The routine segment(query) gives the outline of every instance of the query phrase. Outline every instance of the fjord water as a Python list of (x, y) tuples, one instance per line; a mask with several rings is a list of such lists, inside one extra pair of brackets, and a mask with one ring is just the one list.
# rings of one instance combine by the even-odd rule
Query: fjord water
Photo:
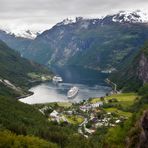
[[(63, 82), (56, 85), (51, 82), (41, 84), (31, 88), (30, 91), (34, 92), (35, 93), (31, 96), (21, 99), (19, 100), (25, 103), (31, 104), (42, 103), (55, 102), (59, 102), (72, 101), (77, 102), (88, 99), (91, 97), (98, 97), (103, 96), (108, 92), (112, 89), (111, 88), (107, 86), (104, 80), (107, 78), (108, 74), (104, 74), (97, 71), (84, 68), (80, 67), (59, 67), (55, 66), (57, 67), (52, 67), (52, 71), (56, 74), (62, 77), (63, 81)], [(74, 86), (76, 86), (79, 88), (79, 92), (77, 96), (73, 99), (72, 100), (68, 99), (67, 98), (67, 93), (70, 88)]]

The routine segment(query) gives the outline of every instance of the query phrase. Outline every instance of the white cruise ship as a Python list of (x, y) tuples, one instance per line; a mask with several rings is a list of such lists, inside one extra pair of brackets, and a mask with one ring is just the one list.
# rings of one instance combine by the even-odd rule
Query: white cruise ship
[(71, 99), (75, 97), (76, 97), (77, 93), (78, 95), (79, 88), (77, 87), (73, 87), (68, 91), (67, 96), (70, 100)]
[(63, 81), (63, 79), (59, 76), (54, 76), (52, 80), (53, 80), (54, 83), (58, 83)]

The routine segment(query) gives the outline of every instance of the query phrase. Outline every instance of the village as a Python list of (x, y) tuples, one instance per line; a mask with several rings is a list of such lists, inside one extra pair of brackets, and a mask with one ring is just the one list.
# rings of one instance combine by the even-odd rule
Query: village
[(120, 124), (121, 124), (132, 115), (132, 113), (128, 111), (125, 110), (124, 106), (131, 105), (137, 98), (136, 94), (132, 94), (128, 93), (129, 94), (116, 94), (108, 96), (95, 98), (91, 98), (87, 100), (83, 100), (81, 103), (65, 102), (49, 103), (47, 104), (37, 105), (39, 111), (47, 117), (49, 122), (55, 122), (60, 125), (66, 124), (70, 124), (75, 126), (76, 127), (78, 132), (86, 137), (88, 137), (94, 133), (96, 132), (97, 128), (104, 127), (111, 128), (109, 127), (114, 127)]

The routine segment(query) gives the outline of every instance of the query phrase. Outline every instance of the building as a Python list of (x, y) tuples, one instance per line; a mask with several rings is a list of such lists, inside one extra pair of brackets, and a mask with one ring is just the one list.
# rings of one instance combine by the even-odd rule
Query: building
[(103, 102), (98, 102), (94, 104), (91, 104), (92, 108), (100, 107), (103, 106)]
[(59, 117), (58, 116), (58, 113), (55, 109), (51, 114), (50, 112), (50, 117), (55, 118)]

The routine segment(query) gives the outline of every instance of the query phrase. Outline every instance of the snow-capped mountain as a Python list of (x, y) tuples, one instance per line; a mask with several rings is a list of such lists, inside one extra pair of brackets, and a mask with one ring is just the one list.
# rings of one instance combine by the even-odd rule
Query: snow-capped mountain
[(37, 32), (29, 30), (23, 30), (19, 29), (21, 30), (17, 29), (10, 29), (0, 28), (0, 30), (5, 32), (6, 34), (10, 35), (14, 35), (15, 37), (19, 37), (29, 39), (35, 39), (37, 36), (38, 34), (39, 36), (40, 32)]
[[(77, 23), (80, 23), (83, 28), (87, 28), (89, 24), (90, 25), (96, 25), (102, 23), (102, 24), (107, 23), (113, 22), (124, 23), (124, 22), (129, 23), (147, 23), (148, 21), (148, 14), (142, 11), (138, 10), (134, 11), (121, 11), (118, 13), (110, 15), (108, 15), (96, 18), (85, 18), (81, 17), (71, 18), (67, 18), (60, 22), (55, 25), (55, 26), (59, 27), (65, 25), (63, 26), (69, 25), (73, 25)], [(2, 30), (6, 32), (7, 34), (14, 35), (17, 37), (20, 37), (30, 39), (35, 39), (37, 36), (38, 35), (42, 33), (44, 31), (40, 32), (33, 31), (26, 29), (19, 29), (21, 28), (13, 29), (2, 29), (0, 26), (0, 30)]]
[(35, 39), (39, 33), (38, 32), (34, 32), (29, 30), (25, 31), (26, 30), (18, 32), (13, 32), (13, 34), (17, 37), (21, 37), (31, 39)]
[(65, 19), (61, 22), (56, 24), (56, 26), (66, 25), (75, 23), (76, 21), (76, 19), (71, 19), (67, 18)]
[(125, 23), (123, 22), (132, 23), (147, 23), (148, 21), (148, 14), (142, 11), (138, 10), (134, 11), (121, 11), (115, 14), (103, 16), (99, 18), (89, 18), (77, 17), (73, 19), (69, 19), (69, 18), (66, 19), (61, 22), (57, 23), (56, 26), (60, 26), (74, 24), (79, 22), (83, 22), (84, 23), (89, 22), (89, 23), (94, 25), (99, 23), (110, 22), (114, 22)]
[[(82, 66), (91, 67), (99, 69), (106, 67), (106, 69), (115, 67), (127, 57), (132, 53), (137, 52), (138, 50), (148, 38), (148, 25), (145, 24), (148, 20), (147, 14), (141, 11), (137, 11), (129, 12), (120, 11), (119, 13), (107, 15), (105, 17), (91, 18), (84, 18), (80, 17), (73, 19), (66, 19), (52, 27), (51, 29), (46, 30), (38, 36), (30, 31), (25, 31), (15, 30), (6, 33), (11, 33), (15, 34), (15, 36), (1, 32), (0, 35), (0, 39), (7, 43), (10, 47), (17, 50), (25, 57), (40, 63), (43, 64), (54, 64), (65, 65), (69, 64), (78, 66)], [(15, 38), (18, 36), (24, 38)], [(36, 37), (33, 41), (32, 39)]]
[[(12, 34), (16, 36), (17, 37), (19, 37), (31, 39), (35, 39), (39, 33), (38, 32), (34, 32), (29, 30), (19, 30), (15, 31), (15, 29), (13, 32), (13, 29), (10, 33), (9, 31), (9, 34)], [(7, 33), (8, 33), (8, 32), (7, 31)]]
[(147, 23), (148, 21), (148, 14), (143, 12), (139, 10), (135, 10), (137, 11), (130, 11), (132, 12), (128, 11), (121, 11), (118, 13), (114, 15), (113, 16), (112, 21), (115, 22), (122, 22), (137, 23)]
[(63, 20), (63, 21), (56, 24), (56, 26), (67, 25), (76, 23), (80, 21), (92, 20), (90, 19), (81, 17), (77, 17), (75, 18), (67, 18)]

